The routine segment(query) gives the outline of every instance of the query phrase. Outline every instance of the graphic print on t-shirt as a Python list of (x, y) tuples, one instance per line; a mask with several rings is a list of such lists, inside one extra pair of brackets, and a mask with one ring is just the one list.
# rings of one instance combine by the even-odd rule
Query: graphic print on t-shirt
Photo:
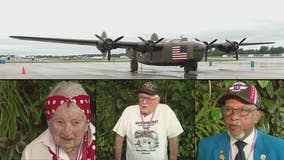
[(151, 126), (153, 128), (154, 125), (158, 123), (158, 120), (157, 120), (150, 122), (148, 121), (144, 122), (144, 125), (150, 126), (149, 127), (147, 131), (143, 126), (143, 122), (136, 122), (136, 126), (142, 126), (137, 128), (141, 128), (143, 130), (136, 130), (134, 134), (134, 143), (136, 147), (136, 151), (141, 153), (142, 154), (151, 154), (151, 152), (155, 152), (156, 150), (159, 146), (159, 139), (158, 134), (155, 130), (151, 130)]

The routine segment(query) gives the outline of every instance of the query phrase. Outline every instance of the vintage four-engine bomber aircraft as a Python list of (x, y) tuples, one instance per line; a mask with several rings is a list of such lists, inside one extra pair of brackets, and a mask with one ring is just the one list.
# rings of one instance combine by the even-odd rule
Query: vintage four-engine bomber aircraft
[(200, 41), (199, 39), (195, 38), (196, 41), (188, 41), (187, 38), (175, 39), (167, 39), (161, 38), (159, 39), (156, 33), (152, 33), (151, 40), (146, 40), (141, 37), (137, 37), (142, 41), (140, 42), (133, 42), (121, 41), (123, 36), (119, 37), (115, 40), (109, 39), (104, 31), (101, 36), (95, 35), (99, 40), (68, 39), (58, 38), (35, 37), (19, 36), (11, 36), (9, 37), (24, 40), (40, 41), (47, 42), (62, 43), (82, 45), (94, 45), (102, 52), (103, 56), (107, 56), (109, 61), (111, 58), (111, 50), (118, 48), (125, 48), (127, 56), (130, 58), (130, 72), (137, 72), (138, 68), (138, 62), (143, 64), (163, 66), (177, 66), (184, 67), (185, 74), (197, 71), (198, 62), (202, 60), (203, 56), (205, 56), (205, 61), (207, 61), (208, 51), (213, 48), (228, 53), (236, 53), (236, 60), (238, 60), (238, 50), (239, 46), (247, 45), (271, 44), (275, 42), (244, 43), (243, 42), (247, 39), (245, 38), (239, 42), (226, 40), (226, 43), (214, 43), (218, 40), (216, 39), (209, 43), (205, 41)]

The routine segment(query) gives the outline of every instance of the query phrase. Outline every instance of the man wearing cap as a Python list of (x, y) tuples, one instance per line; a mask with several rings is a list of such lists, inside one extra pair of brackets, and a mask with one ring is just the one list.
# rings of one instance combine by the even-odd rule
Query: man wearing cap
[(182, 133), (183, 131), (180, 123), (172, 109), (166, 104), (160, 104), (160, 98), (158, 94), (158, 87), (155, 83), (151, 82), (146, 82), (142, 87), (138, 94), (139, 104), (130, 106), (125, 109), (122, 114), (120, 118), (113, 129), (114, 132), (116, 132), (115, 147), (115, 160), (121, 160), (122, 145), (125, 136), (127, 141), (126, 154), (126, 159), (131, 160), (147, 159), (148, 160), (167, 160), (168, 156), (167, 145), (169, 140), (169, 152), (171, 160), (177, 159), (178, 145), (178, 135)]
[(267, 160), (284, 160), (284, 140), (263, 133), (255, 128), (255, 126), (261, 118), (262, 113), (260, 110), (261, 103), (261, 99), (259, 94), (256, 88), (252, 85), (248, 85), (242, 82), (236, 82), (227, 91), (217, 102), (221, 107), (223, 119), (226, 125), (227, 131), (217, 135), (206, 138), (200, 141), (198, 148), (198, 160)]

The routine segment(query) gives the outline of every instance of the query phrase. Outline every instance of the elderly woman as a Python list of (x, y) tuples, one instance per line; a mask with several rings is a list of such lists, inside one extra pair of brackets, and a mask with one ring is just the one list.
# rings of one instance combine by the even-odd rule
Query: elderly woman
[(51, 92), (46, 100), (45, 104), (46, 112), (46, 116), (48, 124), (48, 129), (45, 131), (28, 145), (23, 152), (21, 159), (28, 160), (35, 159), (39, 160), (39, 159), (62, 160), (60, 159), (69, 160), (92, 160), (96, 159), (95, 146), (95, 127), (90, 123), (91, 117), (90, 98), (80, 84), (72, 82), (60, 82)]

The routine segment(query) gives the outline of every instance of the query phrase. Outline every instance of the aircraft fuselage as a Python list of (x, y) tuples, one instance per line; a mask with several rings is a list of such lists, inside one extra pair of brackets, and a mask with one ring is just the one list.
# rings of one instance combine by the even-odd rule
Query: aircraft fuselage
[(174, 66), (183, 65), (190, 62), (194, 61), (196, 62), (201, 61), (206, 51), (206, 47), (203, 45), (199, 43), (187, 41), (183, 41), (179, 39), (176, 39), (168, 41), (166, 40), (160, 43), (164, 43), (164, 47), (160, 50), (151, 52), (142, 53), (138, 54), (138, 61), (141, 63), (151, 65), (169, 66), (173, 65)]

